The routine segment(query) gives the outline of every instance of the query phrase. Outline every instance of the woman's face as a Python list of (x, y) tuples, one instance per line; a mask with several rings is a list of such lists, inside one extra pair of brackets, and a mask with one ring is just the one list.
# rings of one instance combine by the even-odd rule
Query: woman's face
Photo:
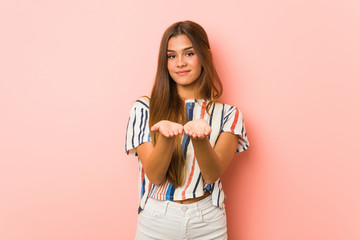
[(186, 35), (182, 34), (169, 39), (167, 52), (168, 58), (167, 65), (169, 73), (172, 79), (176, 82), (179, 95), (183, 98), (195, 98), (194, 94), (195, 90), (196, 81), (199, 77), (202, 69), (201, 64), (189, 38)]

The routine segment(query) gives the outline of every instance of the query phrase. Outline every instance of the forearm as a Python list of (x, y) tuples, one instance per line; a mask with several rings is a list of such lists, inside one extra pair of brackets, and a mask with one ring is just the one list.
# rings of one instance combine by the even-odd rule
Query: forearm
[(146, 174), (149, 179), (152, 183), (157, 185), (161, 184), (164, 180), (169, 166), (174, 148), (175, 141), (175, 137), (168, 138), (160, 134), (156, 144), (150, 151), (148, 149), (147, 152), (149, 154), (145, 155), (139, 156), (144, 168)]
[(202, 139), (193, 139), (192, 137), (192, 142), (194, 149), (195, 155), (202, 175), (207, 184), (211, 184), (217, 180), (223, 172), (225, 168), (223, 162), (216, 152), (214, 150), (209, 141), (207, 137), (206, 137)]
[(196, 139), (192, 138), (192, 142), (199, 167), (204, 179), (205, 179), (206, 183), (210, 184), (216, 181), (223, 173), (229, 164), (232, 159), (237, 148), (238, 136), (228, 132), (223, 132), (225, 133), (221, 133), (217, 140), (215, 147), (213, 149), (207, 137), (201, 138)]

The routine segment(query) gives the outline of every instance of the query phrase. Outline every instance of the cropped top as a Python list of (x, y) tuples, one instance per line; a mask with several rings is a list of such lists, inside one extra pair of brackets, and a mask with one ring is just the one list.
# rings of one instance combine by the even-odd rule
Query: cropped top
[[(186, 169), (185, 183), (183, 186), (176, 188), (166, 180), (162, 184), (158, 185), (152, 184), (147, 177), (140, 160), (138, 158), (139, 170), (138, 186), (139, 188), (139, 213), (144, 207), (149, 196), (159, 200), (182, 200), (199, 197), (204, 195), (205, 191), (209, 191), (212, 196), (212, 204), (223, 209), (225, 197), (220, 179), (211, 184), (207, 184), (202, 177), (194, 152), (193, 146), (189, 136), (184, 133), (182, 142), (182, 146), (186, 160), (185, 159)], [(226, 104), (218, 103), (213, 103), (209, 111), (205, 111), (209, 100), (203, 99), (189, 99), (184, 101), (189, 121), (197, 119), (203, 119), (207, 121), (213, 130), (208, 138), (213, 148), (219, 136), (223, 132), (230, 132), (238, 136), (238, 144), (236, 152), (242, 152), (248, 148), (249, 144), (242, 115), (238, 108)], [(131, 109), (126, 132), (125, 150), (128, 155), (137, 156), (136, 148), (143, 143), (151, 141), (149, 123), (149, 99), (144, 97), (137, 100)]]

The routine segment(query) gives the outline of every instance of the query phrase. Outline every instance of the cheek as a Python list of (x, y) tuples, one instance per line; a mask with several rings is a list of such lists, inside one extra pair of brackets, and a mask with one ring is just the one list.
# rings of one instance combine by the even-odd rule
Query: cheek
[(168, 61), (167, 64), (167, 68), (169, 75), (170, 73), (171, 78), (174, 78), (174, 64), (170, 61)]
[(195, 68), (199, 68), (200, 67), (201, 69), (201, 65), (199, 60), (198, 57), (194, 56), (196, 57), (194, 57), (189, 60), (189, 64), (193, 67)]
[(167, 68), (170, 73), (173, 71), (174, 67), (174, 63), (172, 61), (168, 61), (167, 64)]
[(192, 61), (192, 65), (197, 71), (201, 71), (201, 66), (200, 62), (197, 58)]

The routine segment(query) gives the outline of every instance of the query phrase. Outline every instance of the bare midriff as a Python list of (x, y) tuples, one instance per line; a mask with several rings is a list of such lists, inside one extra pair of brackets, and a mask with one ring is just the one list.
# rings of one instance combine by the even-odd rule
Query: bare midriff
[(205, 191), (204, 195), (196, 198), (192, 198), (183, 200), (176, 200), (172, 202), (174, 202), (182, 204), (190, 204), (201, 200), (205, 198), (211, 194), (207, 191)]

